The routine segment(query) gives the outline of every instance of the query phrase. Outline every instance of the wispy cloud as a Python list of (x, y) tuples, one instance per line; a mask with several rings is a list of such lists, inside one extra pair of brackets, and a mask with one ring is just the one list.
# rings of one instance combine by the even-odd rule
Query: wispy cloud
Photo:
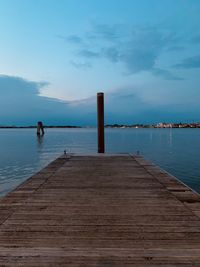
[(196, 68), (200, 68), (200, 55), (195, 55), (197, 56), (190, 57), (183, 60), (182, 62), (175, 65), (173, 66), (176, 68), (191, 69)]
[(124, 30), (124, 25), (120, 24), (113, 25), (101, 24), (94, 24), (93, 27), (92, 31), (88, 34), (88, 36), (99, 39), (103, 38), (104, 40), (113, 42), (116, 41), (122, 37)]
[(91, 59), (92, 58), (96, 58), (101, 56), (99, 52), (95, 52), (91, 50), (83, 49), (82, 51), (81, 49), (78, 53), (78, 55), (83, 57), (86, 58)]
[(157, 76), (159, 76), (167, 80), (175, 80), (177, 81), (184, 80), (184, 79), (175, 75), (170, 72), (171, 71), (155, 68), (153, 70), (152, 68), (152, 73)]
[(66, 36), (61, 35), (57, 35), (57, 37), (67, 42), (72, 44), (76, 44), (78, 45), (82, 44), (83, 41), (82, 38), (77, 35), (71, 35), (66, 37)]
[(160, 29), (159, 31), (156, 27), (128, 27), (122, 24), (118, 25), (95, 24), (89, 32), (85, 33), (83, 37), (75, 36), (74, 37), (70, 36), (67, 38), (77, 41), (75, 45), (79, 45), (76, 55), (90, 62), (95, 59), (107, 60), (113, 63), (119, 63), (125, 66), (126, 72), (124, 73), (131, 75), (143, 71), (148, 71), (157, 76), (161, 76), (166, 79), (173, 80), (181, 80), (181, 78), (177, 77), (169, 72), (168, 70), (156, 71), (156, 63), (162, 53), (168, 50), (168, 51), (178, 49), (178, 45), (174, 45), (179, 42), (179, 39), (174, 32)]
[(190, 40), (191, 43), (194, 44), (200, 44), (200, 35), (195, 35), (197, 36), (193, 36)]
[(174, 45), (170, 46), (166, 49), (166, 51), (173, 52), (180, 52), (184, 50), (186, 48), (183, 46), (172, 46)]
[(71, 61), (71, 63), (70, 61), (71, 65), (75, 67), (75, 68), (82, 69), (87, 69), (92, 67), (92, 64), (88, 62), (83, 62)]
[(120, 52), (117, 47), (113, 46), (110, 47), (102, 49), (102, 56), (106, 58), (110, 61), (114, 63), (115, 63), (120, 61), (120, 56), (121, 58)]

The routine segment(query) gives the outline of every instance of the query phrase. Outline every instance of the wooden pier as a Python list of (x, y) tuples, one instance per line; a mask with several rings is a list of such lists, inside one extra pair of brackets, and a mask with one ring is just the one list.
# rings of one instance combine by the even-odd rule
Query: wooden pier
[(87, 156), (75, 155), (69, 156), (65, 155), (59, 158), (30, 178), (16, 189), (0, 200), (0, 266), (41, 267), (39, 266), (50, 267), (64, 266), (71, 267), (124, 267), (128, 266), (147, 267), (200, 267), (200, 196), (187, 187), (172, 176), (140, 157), (128, 155), (97, 155)]

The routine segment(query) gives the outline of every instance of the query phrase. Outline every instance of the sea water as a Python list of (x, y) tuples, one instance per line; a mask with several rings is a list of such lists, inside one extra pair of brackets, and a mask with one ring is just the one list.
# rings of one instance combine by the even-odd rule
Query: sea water
[[(10, 191), (33, 174), (41, 169), (63, 153), (65, 149), (67, 153), (97, 153), (97, 131), (95, 128), (67, 129), (56, 129), (45, 129), (46, 133), (43, 137), (37, 137), (35, 129), (0, 129), (0, 196), (4, 195)], [(129, 153), (134, 154), (139, 153), (147, 159), (153, 162), (178, 178), (198, 192), (200, 192), (200, 170), (199, 166), (200, 150), (200, 129), (144, 129), (126, 128), (122, 129), (117, 128), (107, 129), (105, 131), (105, 139), (106, 153)]]

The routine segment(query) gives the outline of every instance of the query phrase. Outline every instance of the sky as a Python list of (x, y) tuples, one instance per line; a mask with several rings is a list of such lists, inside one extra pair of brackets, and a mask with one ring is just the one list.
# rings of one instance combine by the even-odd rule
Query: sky
[(199, 88), (200, 82), (200, 0), (195, 0), (100, 0), (0, 0), (0, 125), (33, 125), (40, 119), (47, 125), (69, 125), (96, 126), (96, 92), (104, 92), (105, 102), (105, 124), (135, 124), (142, 123), (147, 124), (163, 122), (189, 122), (200, 121), (200, 92)]

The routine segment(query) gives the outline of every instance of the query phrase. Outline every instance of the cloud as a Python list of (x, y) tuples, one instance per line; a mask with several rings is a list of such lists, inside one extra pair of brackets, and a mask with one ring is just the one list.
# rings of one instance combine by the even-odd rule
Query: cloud
[(130, 47), (129, 50), (122, 52), (124, 53), (120, 56), (121, 62), (123, 62), (125, 65), (129, 74), (132, 74), (137, 73), (143, 71), (148, 71), (152, 69), (154, 67), (157, 56), (157, 52), (152, 50), (139, 48), (137, 47)]
[(70, 61), (71, 65), (78, 69), (87, 69), (92, 67), (92, 64), (88, 62), (79, 62), (71, 61), (71, 63)]
[[(104, 98), (105, 104), (105, 124), (120, 123), (133, 123), (137, 117), (138, 119), (141, 113), (149, 109), (149, 104), (144, 103), (142, 99), (134, 92), (134, 88), (122, 88), (105, 94)], [(80, 117), (81, 120), (84, 121), (86, 116), (90, 119), (93, 124), (96, 124), (96, 107), (97, 105), (96, 100), (96, 96), (94, 96), (89, 98), (71, 102), (70, 105), (73, 110), (79, 109)]]
[[(159, 30), (155, 27), (127, 27), (127, 25), (119, 24), (114, 25), (98, 24), (94, 24), (89, 32), (86, 33), (79, 44), (76, 56), (82, 58), (91, 63), (93, 59), (106, 60), (114, 64), (118, 63), (124, 66), (126, 70), (125, 73), (130, 75), (144, 71), (148, 71), (157, 76), (160, 76), (166, 79), (177, 80), (181, 80), (181, 79), (172, 74), (162, 71), (162, 73), (153, 69), (157, 68), (156, 64), (161, 54), (166, 51), (170, 52), (181, 48), (178, 44), (180, 40), (175, 32), (164, 29)], [(79, 40), (80, 36), (76, 38)]]
[(81, 102), (71, 101), (61, 101), (57, 99), (40, 96), (40, 91), (44, 86), (48, 86), (50, 84), (47, 82), (40, 82), (30, 81), (24, 78), (5, 75), (0, 75), (0, 121), (0, 125), (36, 125), (37, 121), (42, 120), (45, 125), (96, 125), (96, 106), (94, 103), (92, 106), (88, 100), (86, 105), (82, 105)]
[(94, 24), (91, 33), (88, 34), (88, 36), (92, 36), (94, 40), (94, 38), (100, 39), (102, 38), (107, 41), (112, 42), (113, 42), (122, 37), (122, 33), (124, 29), (124, 25), (119, 24), (115, 25), (98, 24)]
[(190, 39), (190, 42), (193, 44), (200, 44), (200, 35), (198, 35), (194, 36), (194, 37)]
[(186, 48), (183, 46), (169, 46), (166, 50), (169, 52), (180, 52), (184, 50)]
[(57, 35), (57, 37), (63, 40), (72, 44), (76, 44), (78, 45), (82, 44), (83, 40), (82, 42), (82, 38), (77, 35), (70, 35), (66, 37), (66, 36), (61, 35)]
[(157, 68), (153, 68), (155, 69), (152, 69), (152, 73), (157, 76), (159, 76), (167, 80), (174, 80), (178, 81), (181, 80), (185, 80), (182, 78), (172, 74), (170, 71), (162, 69)]
[[(0, 125), (36, 125), (38, 120), (42, 120), (45, 125), (96, 125), (96, 94), (95, 96), (77, 101), (58, 101), (60, 100), (39, 96), (40, 89), (44, 86), (48, 86), (48, 82), (37, 82), (31, 81), (18, 77), (0, 75), (0, 115)], [(105, 124), (120, 123), (125, 123), (129, 124), (136, 123), (147, 123), (164, 121), (176, 121), (177, 117), (179, 120), (194, 119), (199, 118), (200, 112), (198, 101), (188, 109), (187, 95), (185, 98), (185, 103), (180, 97), (176, 97), (176, 103), (172, 104), (153, 104), (148, 100), (140, 96), (139, 89), (132, 86), (128, 87), (123, 87), (109, 93), (105, 94)]]
[(114, 63), (118, 62), (119, 60), (120, 62), (120, 52), (117, 48), (113, 46), (113, 47), (106, 48), (102, 50), (102, 56), (104, 56), (106, 58), (110, 61)]
[(69, 42), (73, 43), (78, 44), (82, 43), (82, 39), (78, 36), (76, 35), (72, 35), (68, 37), (67, 40)]
[(173, 67), (177, 68), (190, 69), (196, 68), (200, 68), (200, 55), (198, 55), (196, 56), (190, 57), (185, 59), (180, 63), (173, 66)]
[(22, 124), (25, 122), (29, 124), (35, 124), (36, 121), (44, 119), (50, 122), (51, 118), (58, 118), (63, 117), (67, 112), (67, 103), (58, 100), (40, 96), (39, 97), (40, 89), (45, 86), (48, 86), (48, 82), (36, 82), (27, 80), (20, 77), (16, 77), (4, 75), (0, 75), (0, 96), (1, 94), (0, 103), (0, 113), (1, 115), (0, 120), (0, 124)]
[(99, 52), (90, 51), (92, 50), (82, 49), (84, 50), (80, 50), (78, 54), (79, 55), (85, 58), (89, 58), (89, 59), (93, 58), (97, 58), (101, 55), (100, 54)]
[[(164, 121), (169, 122), (189, 121), (196, 120), (198, 121), (200, 113), (200, 109), (198, 103), (192, 105), (190, 109), (188, 109), (188, 104), (187, 99), (183, 102), (180, 96), (175, 98), (174, 102), (170, 104), (168, 100), (166, 104), (162, 102), (156, 104), (143, 98), (139, 93), (139, 88), (132, 86), (127, 87), (122, 87), (118, 89), (111, 92), (105, 94), (104, 98), (105, 102), (105, 124), (110, 124), (117, 123), (122, 124), (147, 123), (156, 123)], [(80, 110), (81, 118), (83, 121), (86, 113), (88, 117), (95, 122), (95, 118), (96, 110), (96, 96), (86, 99), (78, 101), (71, 104), (72, 105)]]
[[(25, 98), (28, 95), (26, 94), (33, 95), (39, 94), (39, 90), (43, 87), (48, 85), (48, 82), (39, 82), (29, 81), (24, 79), (20, 77), (16, 77), (5, 75), (0, 75), (0, 83), (1, 87), (0, 88), (1, 92), (1, 96), (5, 97), (9, 92), (9, 95), (16, 92), (20, 90), (23, 94)], [(16, 96), (17, 97), (18, 97), (17, 93)]]

